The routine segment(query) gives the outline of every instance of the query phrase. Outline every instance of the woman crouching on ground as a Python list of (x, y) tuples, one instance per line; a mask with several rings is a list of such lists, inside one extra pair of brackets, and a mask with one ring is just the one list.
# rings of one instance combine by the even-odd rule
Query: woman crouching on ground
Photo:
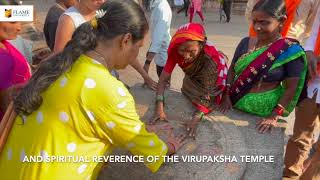
[(206, 36), (204, 27), (202, 25), (195, 23), (190, 23), (180, 27), (172, 38), (168, 51), (168, 59), (160, 78), (157, 92), (156, 103), (156, 113), (153, 121), (159, 120), (166, 120), (166, 116), (164, 110), (164, 94), (166, 82), (170, 79), (170, 76), (177, 63), (181, 67), (185, 74), (181, 91), (191, 102), (197, 109), (193, 117), (191, 122), (187, 124), (187, 130), (190, 136), (195, 137), (197, 124), (200, 122), (204, 115), (210, 113), (216, 106), (220, 104), (226, 83), (227, 73), (226, 57), (217, 51), (215, 47), (206, 42)]

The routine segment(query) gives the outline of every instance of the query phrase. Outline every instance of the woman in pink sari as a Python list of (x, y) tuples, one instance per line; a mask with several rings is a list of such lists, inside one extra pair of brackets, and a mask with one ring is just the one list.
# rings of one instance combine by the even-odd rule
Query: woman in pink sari
[[(21, 25), (20, 22), (0, 22), (0, 122), (9, 103), (11, 97), (15, 90), (23, 86), (28, 80), (31, 76), (31, 71), (26, 59), (14, 46), (10, 44), (7, 40), (12, 40), (17, 38), (17, 36), (21, 29)], [(12, 1), (12, 3), (5, 3), (0, 5), (18, 5)]]
[(191, 0), (191, 4), (189, 10), (190, 18), (189, 22), (192, 23), (195, 13), (197, 13), (201, 19), (204, 24), (204, 17), (202, 11), (202, 0)]

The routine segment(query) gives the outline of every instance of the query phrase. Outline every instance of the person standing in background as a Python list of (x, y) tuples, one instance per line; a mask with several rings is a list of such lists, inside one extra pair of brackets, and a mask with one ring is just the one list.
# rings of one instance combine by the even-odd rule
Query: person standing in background
[[(318, 8), (317, 16), (313, 25), (311, 34), (305, 45), (305, 49), (307, 57), (312, 68), (308, 70), (311, 78), (308, 83), (307, 92), (307, 97), (302, 97), (303, 99), (298, 105), (296, 109), (296, 117), (295, 121), (293, 134), (290, 138), (287, 145), (285, 157), (285, 166), (283, 176), (283, 180), (298, 179), (302, 175), (303, 171), (303, 166), (305, 161), (308, 157), (309, 152), (312, 146), (312, 142), (317, 125), (319, 123), (320, 111), (320, 96), (319, 92), (320, 86), (320, 75), (316, 68), (320, 53), (320, 8)], [(315, 146), (316, 151), (313, 156), (311, 161), (308, 160), (306, 164), (311, 166), (307, 170), (304, 178), (302, 179), (309, 180), (314, 180), (311, 176), (313, 170), (320, 161), (320, 144), (319, 139)]]
[[(46, 40), (48, 45), (54, 54), (60, 52), (71, 38), (73, 33), (77, 27), (86, 22), (91, 20), (96, 14), (96, 11), (101, 5), (105, 0), (96, 1), (88, 0), (83, 0), (76, 2), (76, 0), (60, 0), (56, 5), (52, 7), (48, 13), (45, 24), (44, 28), (44, 32), (46, 36)], [(157, 84), (151, 78), (143, 69), (137, 60), (130, 62), (130, 65), (141, 74), (146, 84), (152, 89), (156, 89)], [(118, 71), (114, 70), (110, 72), (114, 77), (119, 78)], [(52, 19), (50, 20), (51, 17), (57, 20)], [(57, 24), (53, 23), (56, 22)]]
[(46, 42), (51, 51), (53, 50), (55, 43), (55, 37), (58, 24), (60, 16), (70, 7), (75, 5), (77, 1), (75, 0), (56, 0), (56, 2), (49, 10), (46, 17), (43, 30), (45, 37)]
[(91, 20), (96, 14), (96, 10), (98, 10), (101, 5), (106, 1), (104, 0), (93, 1), (91, 0), (82, 0), (69, 8), (60, 16), (56, 31), (54, 47), (53, 49), (54, 53), (57, 53), (63, 50), (67, 43), (71, 38), (73, 33), (77, 27), (86, 22)]
[(223, 0), (223, 9), (226, 15), (226, 19), (227, 17), (226, 21), (227, 23), (230, 22), (231, 18), (231, 10), (232, 0)]
[(189, 7), (189, 12), (190, 16), (189, 23), (192, 23), (195, 13), (197, 13), (199, 16), (203, 24), (205, 23), (204, 20), (205, 22), (204, 14), (203, 16), (202, 9), (202, 0), (191, 0), (191, 3)]
[(184, 0), (184, 3), (182, 8), (177, 11), (177, 15), (178, 14), (183, 11), (185, 11), (185, 17), (189, 16), (188, 15), (188, 13), (190, 2), (189, 0)]
[[(283, 37), (288, 37), (296, 39), (302, 44), (304, 40), (309, 37), (310, 33), (315, 17), (318, 8), (320, 4), (320, 0), (285, 0), (287, 13), (287, 20), (284, 25), (281, 33)], [(246, 11), (246, 14), (245, 12), (247, 18), (250, 23), (249, 33), (250, 37), (252, 37), (256, 36), (256, 34), (251, 23), (251, 19), (250, 19), (253, 7), (260, 0), (248, 0)]]
[(171, 38), (170, 31), (171, 24), (172, 14), (171, 8), (167, 0), (153, 0), (150, 2), (151, 18), (150, 17), (151, 25), (151, 45), (148, 51), (146, 56), (146, 60), (144, 66), (145, 71), (149, 73), (149, 67), (154, 58), (156, 60), (155, 61), (157, 72), (159, 78), (165, 65), (168, 57), (167, 52)]

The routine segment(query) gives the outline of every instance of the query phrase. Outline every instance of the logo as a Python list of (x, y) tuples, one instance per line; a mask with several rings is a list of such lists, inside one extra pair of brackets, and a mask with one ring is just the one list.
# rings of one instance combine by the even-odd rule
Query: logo
[(29, 22), (33, 21), (33, 12), (34, 10), (32, 5), (0, 5), (0, 22), (8, 21), (12, 22), (21, 21), (29, 21)]
[(8, 18), (12, 17), (12, 9), (5, 9), (5, 17)]

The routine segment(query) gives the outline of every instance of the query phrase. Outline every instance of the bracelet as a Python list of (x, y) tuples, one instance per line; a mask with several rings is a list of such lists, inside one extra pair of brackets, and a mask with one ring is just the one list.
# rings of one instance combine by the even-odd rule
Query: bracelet
[(277, 106), (283, 109), (285, 109), (284, 106), (280, 105), (282, 104), (277, 104)]
[(228, 83), (227, 82), (226, 87), (230, 88), (232, 86), (230, 85), (232, 84)]
[(201, 121), (205, 115), (205, 114), (206, 113), (200, 112), (196, 114), (199, 118), (200, 120)]
[(203, 120), (203, 118), (205, 114), (202, 112), (200, 114), (200, 120)]
[(162, 95), (157, 95), (156, 98), (156, 102), (164, 102), (164, 96)]
[(285, 109), (281, 104), (277, 104), (276, 108), (274, 110), (275, 113), (280, 116), (284, 116), (283, 115), (285, 111)]
[(145, 65), (150, 65), (152, 61), (153, 60), (150, 60), (146, 59), (145, 61)]

